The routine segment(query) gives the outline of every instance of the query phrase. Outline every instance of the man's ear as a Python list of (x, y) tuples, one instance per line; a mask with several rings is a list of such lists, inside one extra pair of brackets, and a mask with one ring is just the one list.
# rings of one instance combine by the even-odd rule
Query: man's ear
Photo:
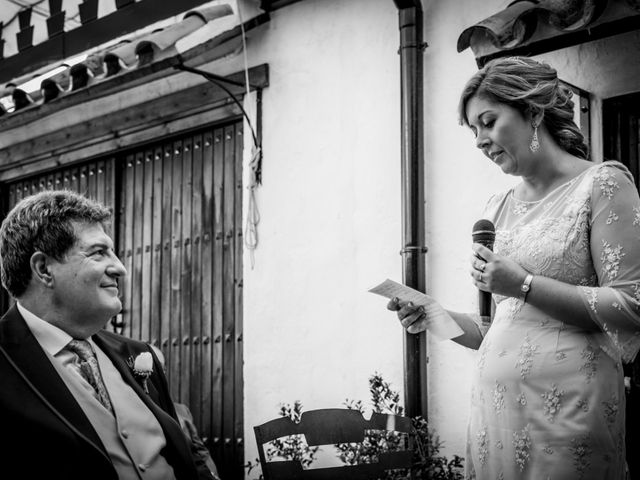
[(50, 258), (49, 256), (41, 252), (37, 251), (30, 257), (30, 263), (33, 279), (47, 287), (51, 287), (53, 283), (53, 276), (51, 271)]

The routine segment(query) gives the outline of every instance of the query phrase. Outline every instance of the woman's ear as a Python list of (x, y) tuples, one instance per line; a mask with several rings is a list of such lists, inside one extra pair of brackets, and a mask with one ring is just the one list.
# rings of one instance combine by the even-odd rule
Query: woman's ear
[(544, 110), (533, 110), (533, 109), (529, 111), (532, 127), (540, 127), (544, 117)]
[(50, 257), (40, 251), (36, 251), (30, 258), (30, 263), (33, 279), (48, 287), (52, 286), (53, 282), (53, 277), (50, 264)]

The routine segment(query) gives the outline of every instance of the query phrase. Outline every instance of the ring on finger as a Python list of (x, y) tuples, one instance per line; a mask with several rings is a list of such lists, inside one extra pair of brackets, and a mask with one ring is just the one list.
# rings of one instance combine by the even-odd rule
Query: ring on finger
[(479, 270), (482, 272), (484, 272), (486, 267), (486, 263), (482, 262), (481, 262), (478, 267), (478, 271)]

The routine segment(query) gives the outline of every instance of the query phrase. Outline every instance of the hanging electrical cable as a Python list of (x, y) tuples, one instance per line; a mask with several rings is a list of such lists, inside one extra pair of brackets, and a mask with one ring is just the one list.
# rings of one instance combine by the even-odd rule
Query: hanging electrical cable
[[(255, 194), (257, 187), (262, 184), (262, 153), (261, 140), (255, 130), (251, 119), (242, 103), (225, 84), (245, 87), (245, 98), (250, 98), (251, 84), (250, 85), (246, 40), (246, 36), (240, 3), (238, 0), (236, 3), (241, 31), (243, 49), (244, 71), (245, 80), (244, 84), (222, 77), (206, 71), (187, 66), (181, 63), (173, 67), (177, 69), (200, 75), (224, 90), (239, 108), (251, 131), (253, 143), (249, 165), (250, 173), (247, 187), (249, 191), (246, 221), (244, 235), (244, 243), (250, 254), (251, 266), (253, 270), (255, 263), (255, 251), (258, 245), (258, 226), (260, 217)], [(256, 94), (258, 99), (251, 105), (259, 105), (261, 96), (259, 89)]]
[[(262, 183), (262, 152), (261, 145), (255, 140), (252, 152), (251, 160), (249, 164), (250, 172), (249, 183), (247, 187), (249, 191), (247, 213), (244, 236), (244, 243), (250, 254), (251, 268), (253, 269), (255, 265), (255, 251), (258, 245), (258, 226), (260, 219), (260, 215), (256, 198), (256, 188)], [(238, 12), (240, 22), (242, 37), (245, 80), (246, 98), (250, 98), (250, 88), (246, 36), (240, 3), (241, 2), (237, 2)], [(258, 102), (252, 104), (257, 106), (260, 99), (260, 94), (258, 91)]]

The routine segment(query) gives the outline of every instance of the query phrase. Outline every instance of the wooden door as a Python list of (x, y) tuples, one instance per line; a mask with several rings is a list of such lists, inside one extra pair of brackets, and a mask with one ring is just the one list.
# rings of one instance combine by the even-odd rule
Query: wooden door
[[(640, 92), (628, 95), (603, 100), (603, 133), (604, 159), (609, 160), (619, 160), (629, 168), (640, 191)], [(640, 460), (637, 454), (640, 448), (640, 432), (637, 426), (640, 422), (640, 354), (633, 363), (624, 365), (625, 376), (629, 385), (627, 390), (626, 419), (627, 433), (626, 438), (627, 460), (630, 470), (630, 480), (640, 480)]]
[(125, 335), (159, 346), (165, 355), (172, 399), (189, 405), (198, 429), (225, 479), (243, 478), (242, 291), (242, 190), (241, 185), (242, 123), (236, 122), (157, 143), (129, 152), (122, 159), (117, 181), (121, 187), (118, 229), (119, 254), (129, 273), (123, 287), (123, 304), (122, 321)]

